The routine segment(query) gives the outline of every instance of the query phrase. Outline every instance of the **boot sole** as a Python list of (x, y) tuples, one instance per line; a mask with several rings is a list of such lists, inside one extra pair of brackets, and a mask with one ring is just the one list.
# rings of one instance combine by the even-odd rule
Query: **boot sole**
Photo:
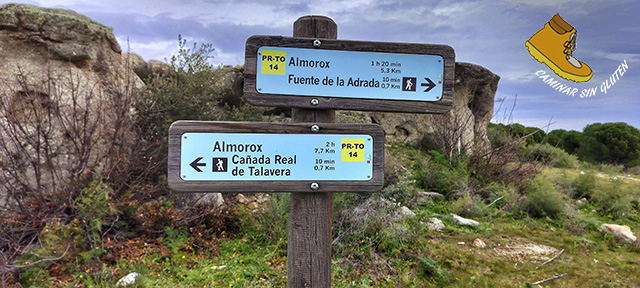
[(534, 58), (541, 63), (545, 64), (555, 72), (559, 76), (564, 79), (576, 82), (585, 82), (591, 79), (593, 75), (593, 72), (586, 76), (582, 76), (569, 73), (564, 71), (560, 68), (537, 49), (528, 41), (526, 41), (525, 45), (528, 49), (529, 54)]

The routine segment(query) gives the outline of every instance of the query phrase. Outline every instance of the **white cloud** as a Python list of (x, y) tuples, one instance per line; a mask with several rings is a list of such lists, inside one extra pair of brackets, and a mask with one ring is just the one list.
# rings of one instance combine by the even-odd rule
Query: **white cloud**
[(526, 4), (540, 6), (560, 6), (563, 4), (570, 2), (583, 2), (581, 3), (591, 2), (588, 0), (506, 0), (506, 2), (516, 4)]
[[(136, 39), (130, 39), (119, 37), (117, 37), (118, 42), (122, 48), (123, 52), (130, 52), (135, 53), (143, 57), (144, 61), (148, 61), (152, 59), (163, 61), (166, 59), (170, 59), (172, 55), (176, 54), (178, 49), (177, 46), (177, 41), (158, 41), (143, 43), (136, 41)], [(126, 47), (128, 42), (128, 48)]]
[(598, 52), (594, 52), (594, 55), (598, 57), (602, 57), (607, 59), (616, 61), (617, 62), (621, 62), (625, 61), (633, 63), (640, 62), (640, 54), (632, 53), (608, 53), (600, 51), (596, 51)]
[(219, 49), (216, 49), (213, 54), (214, 58), (209, 61), (216, 67), (222, 65), (231, 65), (244, 64), (244, 54), (234, 53), (227, 53)]

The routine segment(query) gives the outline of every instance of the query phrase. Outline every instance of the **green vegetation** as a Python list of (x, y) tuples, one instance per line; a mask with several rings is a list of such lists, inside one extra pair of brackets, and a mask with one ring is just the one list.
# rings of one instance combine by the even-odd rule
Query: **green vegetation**
[[(605, 144), (599, 135), (611, 125), (595, 125), (583, 132), (555, 130), (548, 133), (520, 125), (491, 124), (488, 135), (493, 145), (491, 150), (462, 155), (395, 143), (387, 143), (388, 160), (396, 165), (381, 193), (335, 193), (332, 253), (332, 287), (536, 287), (533, 283), (563, 273), (567, 275), (543, 284), (549, 287), (634, 287), (640, 285), (637, 274), (640, 263), (640, 246), (637, 242), (629, 244), (597, 231), (602, 223), (628, 225), (637, 235), (640, 230), (640, 176), (632, 154), (618, 148), (633, 142), (634, 137), (620, 137), (618, 142)], [(209, 45), (186, 47), (186, 41), (179, 39), (179, 53), (171, 59), (172, 69), (165, 75), (156, 75), (145, 80), (148, 84), (135, 106), (140, 115), (136, 123), (140, 146), (126, 146), (134, 150), (125, 169), (80, 171), (71, 183), (60, 183), (57, 190), (47, 193), (17, 190), (24, 204), (20, 209), (3, 212), (0, 218), (0, 285), (11, 287), (114, 287), (119, 279), (131, 272), (141, 274), (135, 287), (284, 287), (287, 281), (287, 221), (290, 198), (288, 194), (269, 194), (266, 202), (245, 202), (236, 194), (226, 194), (223, 207), (197, 202), (195, 196), (172, 194), (166, 186), (166, 132), (172, 121), (188, 119), (268, 121), (267, 111), (251, 107), (240, 101), (231, 101), (210, 82), (219, 80), (219, 69), (213, 69), (206, 61), (213, 48)], [(575, 154), (586, 149), (584, 144), (609, 149), (601, 155), (624, 155), (613, 159), (581, 161)], [(451, 213), (479, 221), (478, 227), (457, 225)], [(635, 135), (633, 130), (616, 124), (615, 135)], [(436, 218), (443, 222), (445, 229), (436, 232), (427, 227)], [(418, 191), (439, 192), (444, 199), (426, 199)], [(481, 249), (473, 244), (478, 238), (487, 246)], [(400, 214), (403, 206), (411, 210), (415, 215)], [(581, 141), (581, 137), (592, 137), (595, 142)]]
[(578, 153), (579, 157), (584, 161), (595, 163), (605, 163), (623, 165), (630, 167), (640, 165), (640, 130), (624, 123), (595, 123), (586, 126), (581, 137), (581, 144)]

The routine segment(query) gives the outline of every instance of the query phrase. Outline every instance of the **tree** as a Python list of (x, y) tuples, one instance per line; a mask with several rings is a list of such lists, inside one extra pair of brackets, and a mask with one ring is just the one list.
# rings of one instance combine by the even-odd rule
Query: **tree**
[(622, 164), (628, 167), (635, 166), (640, 164), (640, 130), (625, 123), (618, 122), (616, 123), (596, 123), (588, 125), (584, 128), (582, 135), (580, 139), (581, 144), (578, 150), (578, 155), (581, 160), (596, 163), (609, 163), (618, 165)]
[(554, 129), (547, 134), (547, 143), (555, 147), (561, 146), (559, 147), (562, 148), (562, 142), (561, 138), (563, 134), (567, 132), (566, 130), (562, 129)]
[(542, 129), (535, 127), (525, 127), (524, 131), (527, 138), (527, 145), (543, 143), (541, 142), (546, 138), (546, 134)]
[(509, 124), (510, 134), (511, 136), (517, 138), (526, 138), (526, 142), (528, 145), (533, 144), (541, 143), (544, 139), (546, 137), (546, 133), (542, 129), (535, 127), (527, 127), (521, 124), (517, 123)]
[(567, 153), (575, 155), (577, 154), (577, 151), (580, 146), (580, 140), (582, 133), (578, 131), (572, 130), (568, 131), (567, 131), (560, 136), (561, 144), (562, 147)]

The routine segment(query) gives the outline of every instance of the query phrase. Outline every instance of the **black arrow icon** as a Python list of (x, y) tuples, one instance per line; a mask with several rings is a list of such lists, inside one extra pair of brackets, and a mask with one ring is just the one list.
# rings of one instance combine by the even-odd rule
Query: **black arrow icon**
[(202, 172), (202, 171), (199, 167), (199, 166), (206, 167), (206, 163), (197, 163), (204, 157), (199, 157), (189, 164), (189, 165), (198, 172)]
[(429, 83), (421, 83), (421, 86), (426, 87), (424, 86), (428, 86), (428, 88), (424, 90), (424, 92), (428, 92), (436, 86), (436, 85), (433, 81), (428, 78), (423, 78)]

